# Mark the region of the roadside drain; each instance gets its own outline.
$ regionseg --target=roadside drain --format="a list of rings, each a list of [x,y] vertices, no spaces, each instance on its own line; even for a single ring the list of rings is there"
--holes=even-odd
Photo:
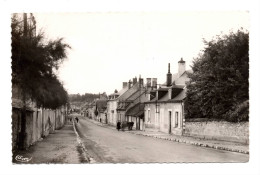
[[[81,139],[76,129],[74,121],[73,120],[73,125],[74,131],[77,137],[77,142],[78,144],[77,149],[80,155],[80,161],[83,163],[96,163],[96,161],[88,154],[87,149],[86,149],[84,144]]]

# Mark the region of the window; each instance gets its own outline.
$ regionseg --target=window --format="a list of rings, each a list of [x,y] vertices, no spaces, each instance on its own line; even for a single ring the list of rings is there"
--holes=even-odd
[[[178,112],[175,112],[175,127],[179,126],[178,125]]]
[[[148,110],[148,122],[151,122],[150,110]]]

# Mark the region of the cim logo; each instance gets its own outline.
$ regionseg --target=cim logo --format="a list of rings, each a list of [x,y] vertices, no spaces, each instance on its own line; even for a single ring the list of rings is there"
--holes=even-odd
[[[16,159],[17,161],[25,163],[30,161],[32,158],[33,157],[29,158],[18,155],[15,157],[15,161]]]

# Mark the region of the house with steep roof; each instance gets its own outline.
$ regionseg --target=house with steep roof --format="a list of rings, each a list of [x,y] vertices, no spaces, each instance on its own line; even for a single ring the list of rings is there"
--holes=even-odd
[[[107,105],[107,118],[108,124],[115,126],[118,119],[117,118],[117,110],[116,110],[117,108],[119,97],[123,95],[131,86],[132,82],[130,80],[129,83],[125,82],[123,82],[123,86],[121,90],[118,92],[117,90],[113,91],[115,92],[113,93],[108,96]]]
[[[117,110],[120,117],[121,121],[133,122],[134,124],[133,129],[139,130],[143,130],[144,126],[144,104],[148,99],[149,93],[152,89],[156,89],[157,83],[157,78],[147,78],[146,84],[144,85],[143,77],[142,79],[140,75],[138,83],[136,83],[137,91],[134,92],[127,98],[118,102],[118,106]]]
[[[86,110],[86,117],[90,118],[91,119],[97,120],[97,116],[95,112],[96,110],[96,103],[98,99],[99,101],[98,97],[97,99],[95,99],[91,102],[88,103]]]
[[[110,95],[109,96],[107,107],[108,123],[112,125],[116,125],[117,121],[122,121],[120,122],[127,121],[131,121],[131,116],[127,118],[126,114],[125,116],[127,109],[128,109],[135,105],[138,101],[138,99],[144,102],[143,98],[145,98],[144,95],[145,88],[143,86],[143,79],[140,77],[138,82],[136,77],[132,79],[134,80],[133,81],[129,80],[129,82],[123,82],[123,89]]]
[[[136,102],[138,103],[134,104],[126,110],[125,115],[127,119],[128,122],[134,122],[133,129],[139,130],[143,130],[144,128],[144,103],[142,102]]]
[[[107,114],[107,100],[101,99],[103,100],[97,100],[96,102],[96,106],[95,113],[97,114],[96,116],[97,120],[103,123],[108,123]]]
[[[140,77],[138,82],[134,85],[136,87],[134,88],[133,88],[131,92],[129,90],[128,97],[125,96],[125,98],[121,98],[118,103],[118,107],[117,110],[119,118],[119,121],[123,122],[124,121],[130,122],[134,122],[134,124],[133,128],[140,129],[140,122],[142,126],[143,125],[143,121],[144,117],[143,118],[143,113],[138,114],[140,115],[134,115],[132,114],[137,114],[139,111],[136,111],[138,108],[137,109],[135,106],[139,103],[139,104],[145,101],[147,101],[147,98],[146,89],[143,84],[143,79]],[[140,108],[140,110],[141,111],[143,112],[143,109]],[[136,113],[134,113],[132,112],[134,111],[138,112]],[[133,110],[132,108],[134,107],[135,107]]]
[[[139,80],[138,82],[136,77],[135,79],[134,77],[133,82],[134,83],[132,87],[127,90],[118,100],[117,112],[118,114],[118,119],[120,122],[127,121],[125,114],[126,111],[140,95],[144,93],[143,84],[143,80],[140,76]]]
[[[170,72],[170,62],[168,68],[168,72],[166,78],[166,82],[159,87],[158,89],[150,91],[149,98],[148,102],[144,102],[145,106],[144,105],[145,128],[151,128],[162,132],[179,135],[182,135],[185,122],[184,124],[185,119],[184,114],[184,100],[186,96],[186,85],[190,80],[187,74],[192,72],[190,70],[186,71],[185,65],[185,61],[181,58],[182,59],[178,62],[179,66],[178,69],[178,73],[172,75]]]

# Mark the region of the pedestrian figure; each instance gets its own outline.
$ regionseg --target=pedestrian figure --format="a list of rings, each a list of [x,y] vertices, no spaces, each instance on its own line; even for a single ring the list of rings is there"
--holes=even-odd
[[[121,122],[119,120],[117,123],[117,130],[119,131],[120,130]]]
[[[79,120],[77,116],[75,119],[76,119],[77,123],[78,123]]]
[[[101,123],[101,119],[100,117],[100,121]]]

